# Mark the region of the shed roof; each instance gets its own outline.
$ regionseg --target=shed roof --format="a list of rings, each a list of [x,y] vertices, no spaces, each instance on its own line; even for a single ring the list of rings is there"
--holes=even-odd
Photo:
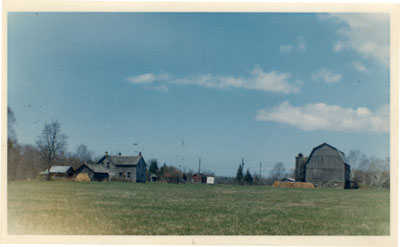
[[[50,171],[50,173],[66,173],[69,169],[73,169],[72,168],[71,166],[51,166]],[[46,169],[45,171],[41,172],[41,174],[47,174],[48,170]]]
[[[94,172],[97,173],[109,173],[109,170],[108,170],[100,165],[96,164],[82,164],[86,166]]]

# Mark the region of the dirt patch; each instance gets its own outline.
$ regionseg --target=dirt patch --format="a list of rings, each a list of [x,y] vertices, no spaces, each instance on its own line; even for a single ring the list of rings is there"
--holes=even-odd
[[[312,183],[308,182],[286,182],[276,181],[272,186],[272,187],[285,188],[314,188],[314,185]]]
[[[86,182],[91,181],[91,180],[87,173],[80,173],[75,177],[74,181],[81,182]]]

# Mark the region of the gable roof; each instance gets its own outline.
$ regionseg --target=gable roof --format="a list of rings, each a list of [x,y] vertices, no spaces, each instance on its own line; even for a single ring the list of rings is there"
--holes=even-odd
[[[108,158],[114,165],[119,166],[135,166],[139,163],[142,156],[138,155],[139,156],[129,156],[111,155],[105,155],[97,162],[98,164],[100,163],[106,158]]]
[[[96,173],[109,173],[109,170],[108,170],[100,165],[96,164],[83,164],[81,167],[84,166],[88,167],[91,170]],[[79,167],[79,168],[77,170],[81,168]]]
[[[313,149],[306,161],[305,164],[307,164],[315,151],[320,148],[324,146],[327,146],[338,152],[339,156],[340,156],[342,161],[344,164],[350,166],[347,164],[347,160],[346,160],[344,152],[343,152],[336,148],[326,143],[324,143],[314,148]]]
[[[72,169],[73,170],[71,166],[51,166],[50,171],[50,173],[65,173],[70,169]],[[41,174],[47,174],[48,170],[46,169],[45,171],[41,172]]]

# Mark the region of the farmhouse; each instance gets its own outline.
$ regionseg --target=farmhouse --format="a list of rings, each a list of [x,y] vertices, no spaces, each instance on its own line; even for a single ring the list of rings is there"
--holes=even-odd
[[[303,156],[300,152],[296,158],[295,175],[295,180],[298,182],[310,182],[316,187],[325,187],[350,188],[350,166],[346,162],[344,153],[332,146],[326,143],[323,143],[313,149],[308,158]]]
[[[74,173],[74,169],[70,166],[51,166],[49,172],[47,168],[45,171],[41,172],[40,173],[41,176],[47,176],[48,173],[50,173],[50,177],[55,178],[60,178],[71,177]]]
[[[109,179],[113,179],[120,180],[138,182],[146,182],[146,164],[140,152],[138,156],[122,156],[120,152],[119,155],[109,155],[106,151],[105,154],[97,163],[97,165],[102,167],[107,170],[109,175]]]

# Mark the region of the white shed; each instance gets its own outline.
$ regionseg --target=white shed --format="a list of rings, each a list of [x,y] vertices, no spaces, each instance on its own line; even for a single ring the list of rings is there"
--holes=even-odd
[[[214,177],[210,176],[207,177],[207,182],[205,183],[210,184],[214,184]]]

